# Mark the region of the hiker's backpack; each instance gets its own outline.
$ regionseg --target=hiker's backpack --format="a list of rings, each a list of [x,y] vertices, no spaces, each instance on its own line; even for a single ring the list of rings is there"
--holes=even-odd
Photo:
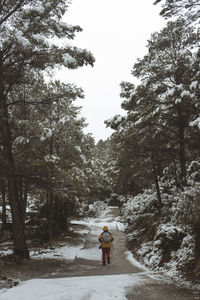
[[[108,232],[106,231],[102,233],[102,237],[104,242],[107,243],[111,241],[111,234]]]

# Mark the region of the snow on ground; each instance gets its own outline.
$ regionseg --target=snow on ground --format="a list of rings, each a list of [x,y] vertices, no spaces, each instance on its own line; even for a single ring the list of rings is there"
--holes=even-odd
[[[45,249],[45,251],[32,251],[30,252],[30,256],[33,258],[54,258],[59,258],[69,260],[74,260],[77,255],[77,254],[83,246],[83,244],[81,244],[77,246],[72,246],[68,245],[61,247],[53,249]]]
[[[76,257],[86,259],[94,260],[98,261],[101,260],[101,252],[98,248],[99,244],[98,239],[99,234],[101,233],[104,225],[108,226],[109,230],[113,230],[118,229],[124,231],[124,224],[119,222],[117,217],[115,221],[110,221],[109,213],[110,209],[108,206],[102,213],[102,215],[98,218],[86,218],[83,220],[75,220],[71,221],[71,224],[83,225],[86,228],[79,229],[75,229],[75,233],[76,232],[83,236],[89,234],[91,237],[91,241],[96,240],[96,247],[90,248],[84,248],[84,241],[78,245],[75,246],[67,245],[62,246],[51,249],[50,248],[43,250],[36,250],[30,251],[30,255],[32,259],[41,259],[46,258],[53,259],[51,258],[71,260],[73,261]],[[133,265],[137,265],[140,268],[142,268],[140,264],[134,259],[130,251],[127,251],[127,259],[131,261]],[[12,254],[11,245],[7,245],[6,249],[0,250],[0,254],[5,255]]]
[[[109,215],[105,216],[105,213],[109,213],[109,208],[108,208],[103,212],[104,216],[102,216],[98,218],[87,218],[83,220],[75,220],[71,221],[71,224],[76,224],[88,226],[90,228],[94,231],[95,227],[98,229],[98,234],[100,228],[100,233],[102,232],[104,224],[105,225],[107,225],[109,229],[109,230],[116,229],[118,224],[117,221],[111,221]]]
[[[90,231],[91,239],[97,241],[97,246],[93,248],[88,249],[84,249],[84,245],[83,242],[76,246],[67,245],[51,249],[40,250],[36,250],[30,251],[31,258],[35,258],[39,259],[48,258],[52,259],[53,258],[70,260],[74,260],[76,257],[94,260],[100,260],[101,256],[100,252],[98,248],[99,245],[98,238],[99,235],[102,231],[103,226],[106,224],[111,230],[117,228],[116,222],[110,222],[110,218],[104,216],[109,212],[109,208],[106,208],[102,214],[99,218],[87,218],[83,220],[75,220],[71,221],[71,224],[83,225],[87,227],[80,229],[75,229],[75,233],[76,232],[83,236],[88,234]],[[0,254],[5,255],[12,254],[12,244],[3,250],[0,250]]]
[[[86,218],[83,220],[74,220],[70,223],[76,225],[82,225],[87,227],[80,229],[75,229],[75,233],[76,232],[83,236],[87,234],[90,235],[86,238],[92,241],[96,241],[96,247],[90,248],[84,248],[84,244],[82,243],[76,246],[67,245],[53,249],[45,249],[45,251],[31,251],[29,255],[33,258],[58,258],[70,260],[74,260],[76,257],[85,259],[96,260],[101,260],[101,253],[98,248],[99,244],[98,239],[99,234],[102,232],[102,229],[105,224],[109,227],[110,230],[118,228],[116,222],[110,222],[110,216],[105,217],[105,213],[109,213],[109,208],[106,208],[103,213],[101,217],[97,218]]]
[[[138,262],[133,256],[131,252],[127,250],[125,253],[127,257],[127,261],[128,259],[134,267],[135,266],[141,269],[141,270],[148,271],[148,275],[149,273],[149,269],[143,265]]]
[[[70,260],[74,261],[74,260],[78,255],[79,251],[83,248],[84,244],[82,243],[80,243],[80,244],[76,246],[72,246],[69,244],[59,247],[48,248],[41,250],[34,250],[30,251],[30,257],[33,259],[56,259],[63,259]],[[9,255],[13,253],[13,251],[11,245],[9,249],[9,247],[0,251],[0,255]]]
[[[6,249],[4,250],[0,250],[0,254],[4,256],[6,256],[11,254],[14,252],[10,249]]]
[[[75,220],[71,221],[71,224],[75,224],[87,226],[88,230],[88,234],[87,239],[92,242],[96,241],[96,245],[95,247],[87,248],[81,247],[77,253],[76,257],[80,258],[94,260],[101,260],[102,255],[98,248],[99,244],[98,239],[99,234],[102,232],[104,224],[105,226],[106,224],[111,231],[117,228],[117,224],[116,221],[110,221],[109,212],[110,211],[109,207],[103,211],[102,215],[98,218],[86,218],[83,220]],[[79,234],[83,233],[83,232],[87,231],[87,229],[83,229],[81,230],[83,231],[79,230]],[[106,213],[106,218],[105,216]]]
[[[127,299],[125,295],[129,288],[133,289],[134,287],[145,283],[146,281],[143,276],[144,272],[135,274],[114,275],[94,276],[48,279],[35,279],[23,282],[16,287],[7,290],[7,289],[0,290],[0,300],[27,300],[25,299],[34,300],[69,300],[73,299],[80,300],[86,299],[95,300],[112,300],[110,299],[120,300]],[[104,225],[108,226],[109,230],[113,230],[122,227],[117,223],[117,219],[112,222],[109,216],[109,207],[104,211],[102,216],[96,219],[90,218],[83,220],[75,220],[70,223],[73,224],[85,225],[87,227],[77,231],[81,234],[87,234],[87,241],[96,242],[97,247],[84,248],[84,241],[79,245],[71,247],[69,244],[58,248],[45,250],[43,253],[31,252],[32,258],[52,258],[73,259],[76,257],[95,260],[101,260],[101,252],[98,248],[98,237],[101,232]],[[146,271],[132,256],[131,251],[126,251],[127,259],[134,265]]]
[[[124,232],[127,226],[123,223],[121,223],[121,222],[117,220],[116,226],[118,229],[119,230]]]
[[[72,300],[70,299],[79,300],[87,299],[94,300],[109,300],[113,299],[118,300],[125,300],[126,288],[130,287],[130,285],[132,289],[134,286],[140,285],[145,283],[144,279],[138,275],[132,274],[127,275],[118,275],[96,276],[77,277],[71,278],[47,279],[36,279],[25,282],[14,288],[10,289],[4,294],[4,290],[0,291],[0,299],[3,300],[28,300]]]

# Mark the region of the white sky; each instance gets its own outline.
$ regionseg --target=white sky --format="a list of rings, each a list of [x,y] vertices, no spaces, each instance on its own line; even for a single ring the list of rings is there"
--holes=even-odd
[[[147,52],[146,46],[152,32],[159,31],[164,25],[165,21],[159,15],[160,8],[153,5],[153,0],[73,0],[66,18],[66,22],[75,25],[79,25],[83,28],[83,32],[78,33],[73,43],[76,46],[87,49],[92,52],[96,60],[94,67],[87,66],[76,70],[66,70],[58,72],[58,75],[61,80],[67,82],[72,82],[84,89],[85,99],[81,100],[82,114],[87,120],[88,126],[85,131],[92,133],[96,141],[100,139],[105,140],[113,131],[105,126],[104,120],[111,118],[117,114],[125,114],[120,105],[122,101],[119,95],[121,90],[119,85],[121,81],[134,81],[131,70],[138,57],[142,58]]]

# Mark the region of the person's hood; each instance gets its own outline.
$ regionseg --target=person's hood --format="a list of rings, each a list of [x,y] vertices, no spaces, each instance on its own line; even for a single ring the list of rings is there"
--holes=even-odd
[[[103,229],[103,231],[108,231],[108,226],[104,226]]]

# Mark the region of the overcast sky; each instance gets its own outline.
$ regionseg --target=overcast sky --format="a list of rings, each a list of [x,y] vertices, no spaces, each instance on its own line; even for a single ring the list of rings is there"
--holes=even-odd
[[[125,114],[120,105],[122,101],[119,95],[120,93],[120,81],[135,81],[131,74],[131,70],[138,57],[141,58],[147,53],[147,41],[153,32],[158,31],[164,26],[164,20],[159,15],[159,7],[153,5],[153,0],[73,0],[66,17],[66,22],[75,25],[80,25],[83,29],[74,40],[73,45],[90,50],[94,56],[96,60],[94,67],[87,66],[76,70],[65,70],[58,73],[62,81],[74,83],[84,89],[85,99],[81,100],[82,114],[87,120],[88,126],[85,132],[91,132],[97,142],[100,138],[104,140],[110,135],[112,131],[104,125],[104,120],[112,118],[115,114]]]

